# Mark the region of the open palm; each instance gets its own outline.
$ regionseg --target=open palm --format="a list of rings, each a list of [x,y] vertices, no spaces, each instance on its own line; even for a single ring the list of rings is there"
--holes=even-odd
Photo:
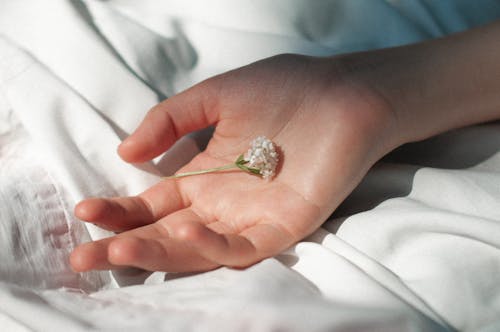
[[[165,151],[180,137],[192,131],[214,125],[215,132],[206,148],[180,171],[199,170],[229,164],[248,149],[249,142],[258,135],[265,135],[277,144],[280,154],[277,176],[271,181],[237,170],[163,180],[136,197],[92,198],[82,202],[74,209],[77,217],[118,233],[116,236],[82,245],[72,253],[71,262],[74,270],[113,269],[123,266],[132,266],[150,270],[173,271],[197,271],[211,269],[221,265],[243,267],[278,253],[313,232],[352,190],[373,163],[387,151],[381,129],[389,126],[385,106],[376,95],[334,79],[335,74],[330,60],[288,55],[267,59],[207,80],[161,103],[151,110],[135,133],[120,146],[119,153],[129,163],[149,160]]]

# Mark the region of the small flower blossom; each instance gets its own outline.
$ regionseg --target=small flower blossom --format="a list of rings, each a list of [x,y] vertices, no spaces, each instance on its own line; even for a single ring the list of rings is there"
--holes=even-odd
[[[259,136],[250,143],[250,148],[246,153],[239,156],[234,163],[218,167],[196,171],[176,174],[165,178],[167,179],[172,178],[177,178],[194,175],[210,173],[234,168],[238,168],[244,171],[254,174],[259,175],[266,180],[270,180],[275,176],[279,158],[278,153],[273,142],[264,136]]]
[[[263,136],[259,136],[250,143],[251,148],[245,154],[243,159],[247,162],[246,166],[250,168],[258,169],[260,174],[264,179],[268,180],[272,178],[275,174],[276,169],[279,159],[278,154],[272,141]]]

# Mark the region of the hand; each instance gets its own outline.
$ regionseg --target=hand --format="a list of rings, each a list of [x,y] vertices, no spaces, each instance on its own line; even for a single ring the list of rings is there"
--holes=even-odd
[[[281,159],[277,175],[273,180],[267,181],[239,170],[163,180],[136,197],[93,198],[80,202],[75,209],[76,217],[119,233],[113,237],[81,245],[71,254],[71,263],[76,272],[97,269],[115,269],[125,266],[173,272],[209,270],[221,266],[244,267],[276,254],[315,231],[358,183],[373,163],[392,148],[389,135],[393,130],[393,115],[383,98],[368,87],[350,80],[343,74],[334,58],[316,58],[282,54],[209,79],[161,103],[152,109],[138,128],[119,148],[119,154],[126,162],[141,162],[149,160],[165,151],[180,137],[192,131],[214,125],[215,131],[206,149],[179,171],[184,172],[220,166],[230,163],[247,150],[250,140],[263,134],[278,145]]]

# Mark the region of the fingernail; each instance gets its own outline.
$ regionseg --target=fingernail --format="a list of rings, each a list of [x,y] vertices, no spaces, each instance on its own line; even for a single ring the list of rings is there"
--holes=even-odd
[[[119,147],[128,145],[130,141],[128,136],[127,138],[126,138],[120,143]]]

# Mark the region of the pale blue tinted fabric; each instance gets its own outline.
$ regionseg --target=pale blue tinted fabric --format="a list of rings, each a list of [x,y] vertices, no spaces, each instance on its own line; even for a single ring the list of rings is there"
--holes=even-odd
[[[494,0],[363,0],[328,1],[317,1],[303,2],[303,12],[298,17],[296,26],[303,36],[313,41],[334,49],[336,53],[341,52],[347,52],[400,45],[438,37],[490,22],[500,17],[500,1]]]

